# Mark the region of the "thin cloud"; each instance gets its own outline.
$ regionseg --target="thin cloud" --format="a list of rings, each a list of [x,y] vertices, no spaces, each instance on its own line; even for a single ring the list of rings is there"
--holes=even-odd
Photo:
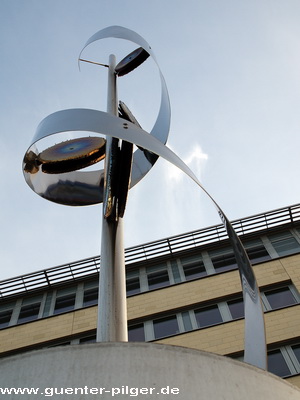
[[[192,150],[184,157],[182,157],[183,161],[187,164],[196,175],[200,179],[207,160],[208,160],[208,154],[204,153],[200,145],[196,144],[197,145],[192,146]],[[174,181],[177,183],[183,179],[184,175],[178,168],[170,164],[169,163],[167,167],[166,176],[167,182],[173,183]]]

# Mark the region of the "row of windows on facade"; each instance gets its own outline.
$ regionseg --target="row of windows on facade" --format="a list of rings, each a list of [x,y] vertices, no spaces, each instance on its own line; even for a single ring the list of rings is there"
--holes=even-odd
[[[213,304],[180,312],[151,320],[146,321],[133,325],[129,326],[128,333],[130,341],[146,341],[157,340],[162,338],[179,334],[197,329],[201,329],[242,318],[244,317],[244,307],[242,297],[229,299]],[[269,311],[278,309],[300,303],[300,296],[294,285],[290,285],[282,287],[268,290],[261,293],[263,307],[265,311]]]
[[[149,341],[190,331],[195,329],[199,329],[237,319],[244,317],[243,297],[235,298],[201,307],[196,309],[186,310],[152,320],[139,323],[129,327],[129,336],[132,341]],[[261,293],[263,305],[265,311],[274,310],[300,303],[300,296],[296,288],[291,284],[279,288],[269,289]],[[41,301],[30,304],[26,304],[19,308],[19,313],[17,317],[16,312],[17,308],[7,310],[0,313],[0,327],[3,328],[14,325],[13,316],[15,314],[16,323],[23,323],[35,320],[44,316],[48,308],[46,298],[43,311]],[[53,315],[73,310],[75,306],[75,299],[76,297],[74,293],[66,294],[64,289],[61,293],[57,293]],[[97,298],[98,290],[88,288],[83,294],[83,305],[89,306],[97,303]]]
[[[268,351],[268,371],[280,377],[284,378],[299,374],[300,374],[300,345],[298,342],[297,344],[289,345],[282,346],[274,350]],[[96,335],[91,335],[89,336],[75,339],[67,342],[59,343],[52,347],[60,346],[62,345],[79,344],[96,343]],[[130,329],[129,331],[129,341],[133,342],[135,339],[130,336]],[[243,356],[235,357],[233,358],[243,361]]]
[[[200,278],[217,273],[237,269],[235,258],[230,248],[223,248],[209,252],[204,251],[196,255],[183,257],[150,267],[143,267],[127,273],[127,295],[131,295],[168,286],[174,284]],[[0,308],[0,329],[9,326],[22,323],[41,318],[96,304],[98,300],[98,280],[84,283],[71,287],[46,293],[29,298],[19,299],[15,302],[3,304]],[[298,230],[290,230],[282,233],[259,238],[246,242],[245,246],[252,263],[262,262],[274,258],[295,253],[300,251],[300,238]]]

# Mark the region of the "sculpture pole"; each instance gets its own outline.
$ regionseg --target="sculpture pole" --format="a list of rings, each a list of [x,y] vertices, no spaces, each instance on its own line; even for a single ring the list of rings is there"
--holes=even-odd
[[[123,218],[114,215],[113,190],[114,170],[118,155],[118,145],[119,139],[111,137],[106,137],[106,154],[104,172],[104,196],[102,220],[101,261],[99,284],[99,298],[97,332],[97,342],[122,341],[128,341],[127,326],[126,285],[125,263],[123,237]],[[109,61],[108,78],[107,113],[117,116],[118,110],[117,89],[115,68],[116,64],[116,60],[114,55],[110,55]]]

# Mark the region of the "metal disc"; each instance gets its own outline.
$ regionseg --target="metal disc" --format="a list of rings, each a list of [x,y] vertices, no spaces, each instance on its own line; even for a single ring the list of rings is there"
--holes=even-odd
[[[101,161],[105,156],[105,139],[98,137],[86,137],[84,138],[79,138],[60,143],[48,148],[39,154],[38,159],[40,164],[42,164],[42,171],[49,174],[63,173],[73,171],[87,167]]]
[[[129,54],[123,59],[121,60],[115,68],[115,71],[118,76],[123,76],[127,74],[136,68],[144,62],[150,55],[147,51],[140,47],[135,50]]]

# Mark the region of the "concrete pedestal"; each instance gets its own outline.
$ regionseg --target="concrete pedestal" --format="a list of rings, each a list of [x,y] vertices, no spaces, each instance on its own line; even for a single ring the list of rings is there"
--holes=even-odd
[[[209,353],[185,348],[148,343],[95,343],[97,344],[77,345],[34,351],[2,359],[0,365],[0,392],[6,389],[12,390],[11,394],[0,394],[0,398],[8,400],[23,399],[21,400],[50,398],[63,400],[68,399],[102,399],[138,397],[144,399],[156,399],[171,398],[195,400],[203,399],[208,400],[256,400],[260,399],[267,400],[300,400],[300,391],[279,378],[262,370],[228,358]],[[23,393],[14,393],[18,389],[22,389]],[[26,389],[36,390],[30,393]]]

